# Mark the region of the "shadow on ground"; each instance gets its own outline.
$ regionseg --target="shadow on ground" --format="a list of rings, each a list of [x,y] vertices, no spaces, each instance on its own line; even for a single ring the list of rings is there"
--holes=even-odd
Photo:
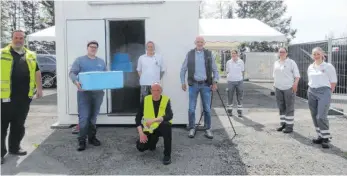
[[[313,144],[312,139],[310,139],[295,131],[291,134],[290,135],[291,137],[296,140],[302,144],[306,145],[307,146],[313,147],[322,151],[322,152],[338,156],[342,158],[347,160],[347,153],[338,147],[330,143],[330,149],[324,149],[318,144]]]
[[[31,103],[31,105],[57,105],[57,94],[53,94],[51,95],[45,96],[39,99],[34,99]]]

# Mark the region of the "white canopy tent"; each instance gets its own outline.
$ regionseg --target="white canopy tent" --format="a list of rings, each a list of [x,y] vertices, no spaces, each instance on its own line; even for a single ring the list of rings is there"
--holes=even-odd
[[[275,29],[256,19],[199,19],[199,34],[205,38],[207,48],[220,49],[227,48],[229,49],[237,46],[241,42],[260,42],[264,41],[271,42],[284,42],[287,40],[285,35],[276,30]],[[53,26],[42,30],[28,35],[28,41],[55,41],[55,26]]]
[[[235,47],[241,43],[239,42],[264,42],[262,41],[271,42],[284,42],[287,40],[285,35],[264,23],[256,19],[199,19],[199,34],[205,38],[206,44],[205,48],[214,49],[229,49]]]
[[[55,37],[55,26],[51,26],[51,27],[44,29],[28,35],[27,38],[28,36],[28,41],[41,41],[39,42],[43,41],[52,42],[56,40]]]

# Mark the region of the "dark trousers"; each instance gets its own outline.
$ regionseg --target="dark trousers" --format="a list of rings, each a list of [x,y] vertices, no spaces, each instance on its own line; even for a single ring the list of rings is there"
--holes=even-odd
[[[78,91],[77,98],[78,102],[79,122],[79,138],[78,136],[79,141],[85,141],[87,137],[92,138],[96,136],[96,125],[97,117],[99,113],[102,102],[103,101],[104,93],[103,91]]]
[[[141,85],[141,89],[140,102],[142,102],[144,100],[145,96],[152,94],[151,93],[151,86],[145,85]]]
[[[25,134],[25,126],[24,126],[27,115],[28,114],[31,101],[31,99],[26,96],[22,97],[17,98],[13,98],[12,97],[11,102],[1,102],[1,157],[3,157],[7,154],[6,143],[7,131],[10,123],[9,142],[8,140],[9,147],[9,151],[12,152],[17,152],[20,148],[20,144]]]
[[[148,140],[146,143],[140,143],[140,140],[137,140],[136,145],[137,149],[141,152],[143,152],[149,149],[152,150],[154,150],[159,139],[159,136],[162,136],[164,140],[164,155],[167,156],[171,156],[172,138],[172,131],[171,124],[168,122],[161,122],[161,123],[158,128],[154,130],[152,134],[146,133]]]

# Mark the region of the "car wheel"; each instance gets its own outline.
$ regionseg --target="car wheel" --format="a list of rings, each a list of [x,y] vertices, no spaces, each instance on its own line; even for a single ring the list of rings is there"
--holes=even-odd
[[[51,88],[55,85],[55,81],[54,74],[48,73],[46,73],[42,75],[42,87],[45,88]]]

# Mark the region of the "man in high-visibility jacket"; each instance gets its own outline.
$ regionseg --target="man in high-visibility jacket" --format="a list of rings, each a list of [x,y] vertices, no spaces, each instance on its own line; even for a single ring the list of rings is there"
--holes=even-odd
[[[1,110],[1,163],[3,164],[5,155],[7,154],[6,143],[7,130],[10,123],[9,142],[9,153],[16,155],[25,155],[28,153],[20,147],[21,140],[23,139],[25,132],[25,126],[24,126],[27,115],[29,111],[29,107],[36,88],[36,98],[40,98],[42,95],[41,72],[36,61],[36,54],[24,47],[24,39],[25,35],[23,31],[17,30],[12,33],[12,43],[1,49],[1,58],[0,63],[1,67],[0,82]]]
[[[142,152],[148,149],[152,151],[156,149],[156,145],[159,139],[159,136],[162,136],[164,140],[164,153],[163,164],[167,165],[171,163],[171,152],[172,132],[171,128],[173,115],[172,111],[169,96],[161,95],[162,91],[162,86],[158,83],[154,83],[151,87],[151,95],[147,95],[142,102],[138,112],[136,116],[136,123],[139,135],[139,140],[137,140],[137,149]]]

